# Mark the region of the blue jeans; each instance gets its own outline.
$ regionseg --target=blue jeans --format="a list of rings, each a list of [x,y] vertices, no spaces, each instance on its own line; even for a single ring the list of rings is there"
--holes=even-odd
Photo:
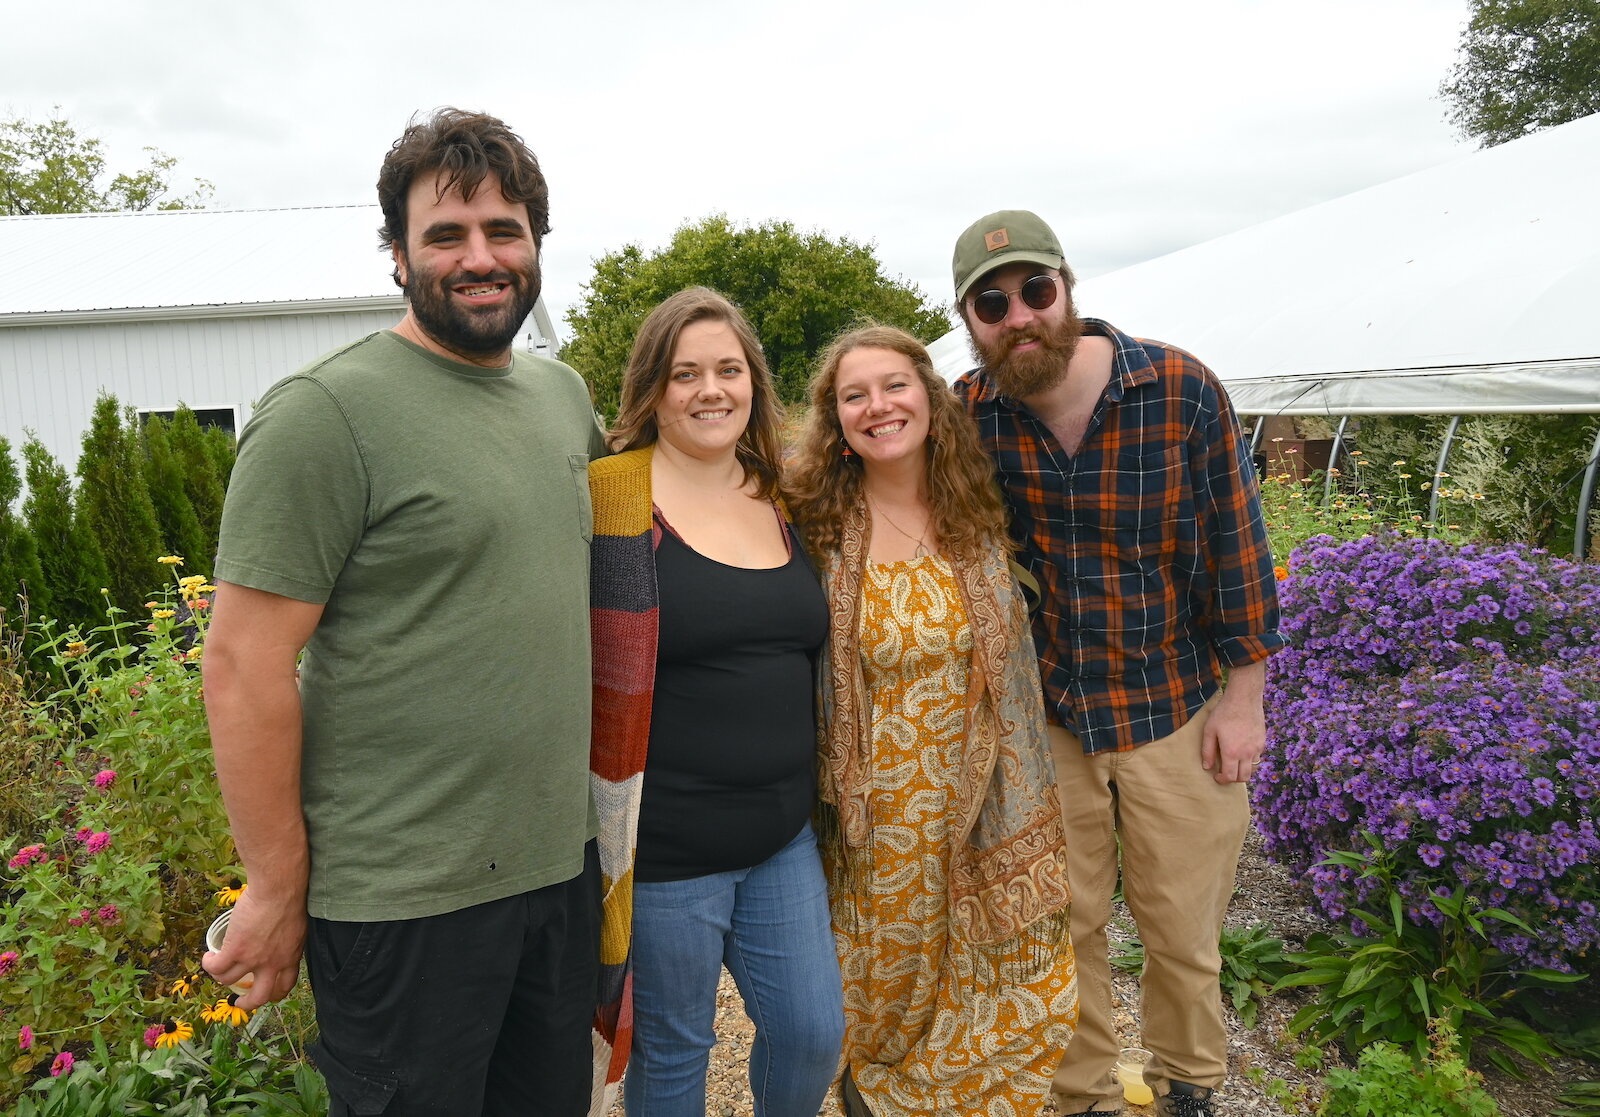
[[[815,836],[808,822],[788,845],[759,866],[679,881],[635,884],[633,900],[634,1039],[623,1087],[627,1117],[705,1117],[708,1056],[713,1045],[716,992],[723,964],[734,978],[756,1030],[749,1070],[755,1117],[816,1117],[838,1065],[843,1039],[842,987]]]

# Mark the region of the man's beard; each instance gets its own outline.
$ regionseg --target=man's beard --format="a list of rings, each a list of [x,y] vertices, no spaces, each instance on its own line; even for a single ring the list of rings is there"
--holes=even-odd
[[[1053,388],[1064,378],[1082,332],[1082,324],[1069,300],[1063,318],[1052,326],[1038,323],[1025,330],[1007,332],[990,345],[983,345],[969,328],[969,340],[975,359],[988,371],[1000,393],[1012,399],[1022,400]],[[1038,348],[1019,354],[1013,352],[1016,345],[1024,340],[1039,340]]]
[[[493,357],[506,351],[531,312],[541,290],[541,274],[539,262],[536,256],[529,269],[523,272],[500,269],[482,275],[460,272],[441,279],[434,273],[414,267],[404,288],[412,314],[425,332],[446,349],[466,357]],[[476,307],[456,301],[452,289],[458,286],[492,282],[509,284],[511,294],[509,300],[487,307]]]

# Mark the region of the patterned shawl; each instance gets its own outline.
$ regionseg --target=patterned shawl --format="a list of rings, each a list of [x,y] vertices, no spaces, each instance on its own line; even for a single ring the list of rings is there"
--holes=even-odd
[[[1034,649],[1025,605],[999,548],[989,548],[977,562],[951,558],[972,631],[973,651],[967,698],[965,765],[958,782],[948,903],[954,932],[970,943],[992,947],[1017,941],[1023,931],[1051,918],[1059,932],[1058,949],[1067,947],[1067,915],[1070,905],[1064,836]],[[861,589],[869,532],[865,507],[860,505],[844,518],[839,548],[824,555],[820,566],[830,608],[830,637],[820,667],[819,792],[837,813],[839,850],[846,859],[871,844],[870,791],[873,783],[871,705],[864,680],[859,649]]]

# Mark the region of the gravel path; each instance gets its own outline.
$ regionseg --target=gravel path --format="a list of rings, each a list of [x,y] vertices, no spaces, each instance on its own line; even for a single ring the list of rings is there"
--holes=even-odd
[[[1285,1037],[1285,1026],[1307,997],[1290,992],[1270,999],[1261,1009],[1255,1029],[1245,1031],[1229,1007],[1224,1010],[1230,1025],[1230,1079],[1215,1097],[1218,1117],[1306,1117],[1315,1111],[1320,1074],[1299,1069],[1293,1059],[1299,1043]],[[1253,831],[1240,863],[1237,887],[1227,922],[1242,927],[1264,922],[1293,949],[1301,947],[1305,935],[1328,926],[1304,907],[1298,882],[1262,856]],[[731,980],[725,972],[718,994],[716,1028],[719,1041],[712,1054],[708,1082],[707,1117],[751,1117],[753,1109],[746,1073],[753,1029]],[[1536,1070],[1522,1081],[1485,1070],[1486,1086],[1501,1106],[1503,1117],[1544,1117],[1556,1106],[1555,1098],[1565,1083],[1594,1075],[1593,1070],[1571,1060],[1559,1060],[1551,1074]],[[1138,978],[1114,970],[1118,1026],[1126,1046],[1138,1045]],[[1124,1117],[1154,1117],[1153,1106],[1126,1106]],[[842,1117],[831,1097],[820,1112],[825,1117]],[[1133,927],[1125,912],[1118,912],[1111,926]],[[609,1117],[624,1117],[620,1101]]]

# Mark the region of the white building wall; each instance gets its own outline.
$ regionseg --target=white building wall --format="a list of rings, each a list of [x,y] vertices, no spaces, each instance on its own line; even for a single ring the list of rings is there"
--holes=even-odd
[[[273,383],[324,353],[368,333],[393,326],[401,318],[402,309],[369,309],[344,312],[0,327],[0,434],[10,440],[20,470],[20,447],[30,427],[71,473],[100,391],[110,392],[126,407],[167,410],[182,402],[195,409],[234,407],[240,427],[248,419],[251,406]]]

